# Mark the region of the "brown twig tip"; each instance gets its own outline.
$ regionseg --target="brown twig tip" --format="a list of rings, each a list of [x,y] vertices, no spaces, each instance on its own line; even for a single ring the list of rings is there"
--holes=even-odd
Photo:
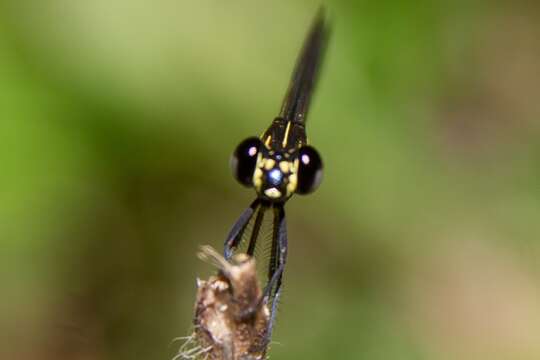
[[[203,246],[197,257],[212,264],[218,268],[218,274],[206,280],[198,280],[194,322],[195,328],[193,337],[189,337],[177,356],[175,360],[186,359],[233,360],[264,359],[267,347],[265,340],[269,319],[269,311],[267,305],[259,303],[263,292],[258,284],[255,260],[244,254],[238,254],[229,262],[215,250],[209,246]]]

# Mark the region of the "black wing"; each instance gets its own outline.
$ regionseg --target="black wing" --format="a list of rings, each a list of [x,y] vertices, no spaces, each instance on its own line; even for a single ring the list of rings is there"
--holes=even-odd
[[[326,24],[324,10],[320,9],[312,25],[296,64],[288,90],[283,102],[282,108],[279,116],[286,120],[301,123],[305,123],[310,100],[314,87],[326,44],[328,34],[328,30]]]

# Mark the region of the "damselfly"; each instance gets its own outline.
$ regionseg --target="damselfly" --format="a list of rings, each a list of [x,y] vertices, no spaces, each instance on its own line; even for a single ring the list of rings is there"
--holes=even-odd
[[[270,339],[272,326],[281,292],[282,277],[287,257],[287,237],[284,204],[294,194],[306,194],[315,190],[320,184],[322,177],[322,161],[317,151],[307,144],[305,126],[308,109],[325,46],[327,37],[327,29],[322,10],[317,16],[309,32],[295,67],[290,84],[278,116],[260,137],[251,137],[241,142],[232,155],[231,166],[235,177],[241,184],[255,189],[257,198],[242,214],[232,228],[225,242],[224,256],[229,259],[238,248],[243,237],[248,241],[246,253],[252,257],[258,241],[262,241],[261,228],[266,213],[272,215],[271,248],[267,272],[268,280],[263,296],[257,304],[253,304],[253,309],[247,309],[246,315],[253,313],[255,309],[263,303],[271,302],[271,319],[267,339]],[[246,234],[249,223],[252,224],[250,234]]]

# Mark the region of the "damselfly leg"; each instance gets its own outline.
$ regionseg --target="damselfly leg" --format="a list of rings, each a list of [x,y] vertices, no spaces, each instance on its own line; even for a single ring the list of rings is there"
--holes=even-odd
[[[251,219],[255,211],[258,207],[260,203],[260,199],[255,199],[249,207],[242,213],[240,217],[233,226],[228,235],[224,245],[224,256],[226,260],[230,260],[233,254],[234,250],[238,247],[243,235],[247,225]]]
[[[253,257],[257,245],[257,241],[265,236],[261,234],[262,226],[265,215],[270,215],[272,224],[271,229],[271,248],[269,256],[268,269],[268,281],[261,297],[241,314],[243,318],[252,316],[256,313],[260,306],[267,303],[270,307],[270,319],[266,335],[267,341],[270,341],[272,329],[274,324],[279,299],[281,294],[282,276],[284,271],[288,250],[286,222],[285,213],[283,204],[278,203],[274,204],[256,199],[241,215],[230,232],[228,237],[225,242],[225,258],[229,259],[242,242],[242,237],[245,240],[249,239],[248,247],[246,253]],[[247,232],[248,225],[253,220],[253,226],[251,230]]]

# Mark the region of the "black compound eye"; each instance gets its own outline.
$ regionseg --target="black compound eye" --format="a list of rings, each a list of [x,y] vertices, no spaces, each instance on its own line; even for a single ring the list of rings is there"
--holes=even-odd
[[[322,181],[322,167],[323,169],[322,161],[317,151],[312,146],[304,146],[299,149],[298,156],[299,163],[298,174],[298,182],[296,192],[300,194],[307,194],[316,190]]]
[[[262,146],[261,140],[255,137],[250,137],[241,142],[237,147],[234,152],[231,159],[231,167],[233,174],[237,181],[246,186],[252,186],[252,181],[253,173],[255,169],[258,154]]]

